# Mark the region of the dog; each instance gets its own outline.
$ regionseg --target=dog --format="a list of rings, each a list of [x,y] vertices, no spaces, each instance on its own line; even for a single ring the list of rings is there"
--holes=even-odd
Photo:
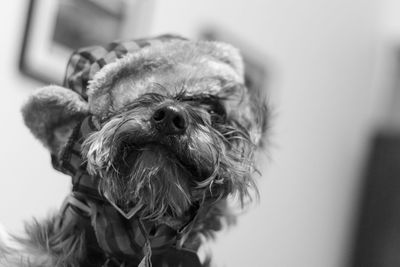
[[[235,223],[236,215],[229,202],[235,200],[244,206],[257,195],[255,179],[255,151],[262,147],[268,121],[268,111],[261,90],[250,90],[246,87],[243,62],[239,51],[231,45],[213,41],[192,41],[176,36],[166,35],[153,38],[114,43],[106,47],[93,47],[79,50],[72,55],[63,86],[50,85],[35,91],[22,109],[24,120],[31,131],[50,151],[54,168],[72,177],[72,191],[58,213],[43,221],[34,221],[26,225],[26,234],[0,246],[0,265],[5,266],[30,266],[35,267],[76,266],[209,266],[210,256],[200,262],[197,252],[205,240],[212,238],[223,226]]]

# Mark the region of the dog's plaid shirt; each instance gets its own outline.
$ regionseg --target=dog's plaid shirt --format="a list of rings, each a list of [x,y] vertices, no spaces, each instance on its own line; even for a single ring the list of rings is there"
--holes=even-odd
[[[152,221],[143,221],[135,216],[129,219],[122,216],[116,208],[108,202],[106,198],[99,193],[98,189],[99,177],[89,175],[86,170],[86,165],[83,161],[80,153],[82,141],[91,133],[99,129],[92,116],[88,116],[80,123],[76,127],[67,145],[59,156],[52,155],[53,166],[58,170],[71,176],[73,186],[72,193],[66,200],[61,214],[60,227],[71,227],[76,224],[83,225],[87,232],[86,236],[90,241],[89,248],[97,254],[91,256],[97,259],[105,259],[101,266],[134,266],[147,267],[153,264],[159,266],[187,266],[200,266],[196,252],[186,249],[184,241],[198,213],[198,207],[193,209],[193,214],[177,227],[164,224],[155,225]],[[64,82],[64,86],[78,93],[87,101],[88,97],[86,92],[88,83],[99,70],[104,66],[127,54],[159,42],[166,42],[171,39],[180,37],[165,35],[152,39],[145,39],[121,42],[115,42],[106,47],[95,46],[81,49],[73,54],[68,64]],[[93,266],[99,266],[95,262]]]

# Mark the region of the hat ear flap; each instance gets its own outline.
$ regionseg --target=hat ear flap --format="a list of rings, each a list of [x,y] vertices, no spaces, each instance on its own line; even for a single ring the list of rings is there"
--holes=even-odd
[[[75,125],[88,114],[88,103],[77,93],[67,88],[51,85],[53,86],[47,86],[34,92],[23,107],[22,112],[25,123],[35,137],[39,139],[53,154],[57,154],[60,150],[67,142]]]
[[[222,62],[227,64],[234,69],[238,76],[244,79],[244,68],[243,59],[239,50],[233,46],[229,44],[223,42],[211,41],[199,41],[198,46],[206,53]]]

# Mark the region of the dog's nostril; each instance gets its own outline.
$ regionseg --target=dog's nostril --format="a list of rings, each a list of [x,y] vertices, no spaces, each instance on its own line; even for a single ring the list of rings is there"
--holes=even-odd
[[[154,113],[152,117],[153,122],[158,131],[168,135],[173,134],[182,134],[186,130],[187,126],[187,116],[184,110],[180,107],[173,105],[165,105],[158,108]]]
[[[165,117],[165,111],[162,109],[157,110],[154,114],[153,117],[153,119],[156,121],[162,121]]]
[[[186,125],[185,121],[183,117],[179,115],[177,115],[172,121],[175,127],[177,127],[179,129],[183,129],[187,126]]]

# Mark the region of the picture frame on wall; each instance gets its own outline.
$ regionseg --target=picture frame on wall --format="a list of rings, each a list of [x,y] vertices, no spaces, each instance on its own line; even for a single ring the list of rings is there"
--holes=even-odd
[[[25,75],[45,83],[61,84],[69,58],[73,51],[79,48],[94,45],[103,45],[119,39],[133,39],[141,37],[147,34],[150,26],[154,0],[30,0],[19,62],[19,69]]]

